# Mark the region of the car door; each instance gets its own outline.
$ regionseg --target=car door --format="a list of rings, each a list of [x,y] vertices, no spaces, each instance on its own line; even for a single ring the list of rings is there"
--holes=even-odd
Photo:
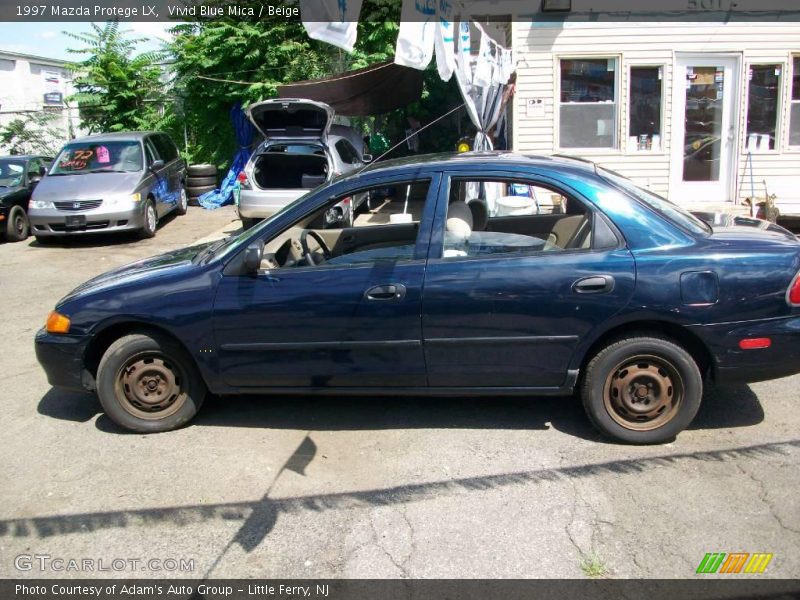
[[[339,258],[319,266],[264,268],[255,274],[225,275],[219,283],[214,306],[213,323],[221,376],[228,385],[240,388],[334,388],[338,387],[391,388],[424,386],[426,382],[420,320],[422,289],[430,232],[439,184],[439,175],[414,178],[427,183],[427,192],[423,197],[424,207],[418,221],[397,225],[366,225],[362,228],[321,231],[337,240],[329,244]],[[265,235],[268,248],[284,239],[294,243],[291,233],[294,223],[287,223]],[[360,190],[351,186],[329,200],[320,210],[320,221],[325,211]],[[404,254],[399,258],[387,258],[387,253],[402,246]],[[391,231],[409,233],[405,243],[393,238]],[[364,252],[347,254],[347,248],[357,242]]]
[[[147,159],[148,171],[145,176],[151,178],[150,190],[156,201],[156,210],[159,217],[169,212],[171,205],[170,201],[171,197],[170,184],[168,173],[167,161],[160,153],[155,139],[156,135],[148,135],[144,141]],[[164,165],[157,169],[152,167],[157,160],[164,161]]]
[[[165,134],[157,134],[156,138],[159,144],[157,148],[161,157],[165,162],[165,176],[168,180],[169,200],[169,206],[170,210],[176,207],[179,200],[183,171],[183,164],[175,145],[169,137]]]
[[[451,172],[442,183],[433,229],[423,297],[423,338],[430,385],[436,387],[516,387],[559,388],[567,382],[569,361],[580,339],[627,304],[634,288],[635,270],[633,259],[613,225],[570,188],[550,179],[517,176],[501,172],[464,176]],[[550,235],[542,236],[532,224],[529,235],[523,235],[522,221],[516,227],[508,227],[509,216],[490,216],[479,232],[469,232],[463,242],[465,250],[442,250],[447,241],[450,203],[456,195],[451,190],[474,180],[471,189],[491,189],[491,184],[507,185],[511,182],[543,186],[570,199],[575,214],[563,214]],[[570,247],[571,234],[563,234],[565,248],[558,247],[557,236],[571,229],[579,231],[578,208],[588,221],[589,233],[577,247]],[[533,223],[539,215],[529,214],[515,217]],[[552,215],[540,215],[555,221]]]

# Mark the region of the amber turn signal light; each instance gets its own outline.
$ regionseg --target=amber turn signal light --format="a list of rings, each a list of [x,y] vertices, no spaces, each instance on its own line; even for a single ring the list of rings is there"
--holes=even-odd
[[[68,333],[70,326],[70,319],[67,317],[53,310],[49,315],[47,320],[46,329],[50,333]]]

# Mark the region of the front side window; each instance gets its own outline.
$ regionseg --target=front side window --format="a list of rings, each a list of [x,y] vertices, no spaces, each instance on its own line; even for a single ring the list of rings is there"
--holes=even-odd
[[[617,60],[613,58],[588,58],[584,59],[561,59],[560,64],[560,148],[617,148],[617,86],[616,82]]]
[[[800,56],[793,57],[793,74],[791,96],[790,121],[790,146],[800,146]]]
[[[582,203],[542,184],[520,180],[474,180],[453,178],[450,185],[442,255],[445,260],[479,257],[588,249],[592,247],[592,215]]]
[[[662,132],[661,127],[663,66],[638,66],[630,68],[629,130],[628,151],[661,151]]]
[[[267,242],[263,254],[262,269],[302,268],[332,266],[359,266],[382,263],[386,264],[412,260],[414,256],[420,222],[430,186],[430,180],[424,179],[398,183],[393,183],[360,190],[340,196]]]
[[[779,93],[781,86],[781,75],[782,67],[778,63],[768,65],[751,65],[749,69],[747,126],[747,136],[746,147],[748,152],[775,150],[777,142],[777,129],[779,109]]]
[[[15,187],[21,185],[24,173],[25,166],[24,162],[17,160],[9,160],[0,160],[0,187]]]
[[[356,164],[360,162],[360,159],[357,152],[351,143],[344,139],[341,139],[335,143],[335,147],[342,161],[346,164]]]
[[[64,147],[56,159],[49,175],[71,175],[101,172],[135,172],[143,169],[143,160],[141,147],[138,141],[105,141],[103,142],[87,142],[70,144]]]

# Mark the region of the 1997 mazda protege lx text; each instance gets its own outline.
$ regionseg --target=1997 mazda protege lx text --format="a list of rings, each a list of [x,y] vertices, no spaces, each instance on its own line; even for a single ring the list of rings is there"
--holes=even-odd
[[[691,423],[700,405],[704,378],[749,382],[800,373],[800,242],[783,229],[712,228],[669,202],[594,164],[559,158],[531,158],[513,154],[471,153],[382,162],[316,189],[248,232],[213,243],[172,252],[112,271],[83,284],[61,300],[36,338],[37,356],[53,386],[96,391],[107,414],[120,425],[141,432],[167,431],[185,424],[197,413],[206,394],[295,393],[470,395],[569,395],[577,388],[590,419],[605,435],[630,444],[667,442]],[[323,215],[330,206],[363,192],[373,199],[350,227],[325,228]]]

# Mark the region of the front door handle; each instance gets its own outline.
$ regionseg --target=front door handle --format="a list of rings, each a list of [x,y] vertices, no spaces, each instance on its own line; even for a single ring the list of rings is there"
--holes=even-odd
[[[605,275],[601,276],[592,276],[580,279],[573,284],[572,289],[575,293],[582,294],[591,294],[608,293],[613,291],[615,282],[612,276]]]
[[[364,294],[364,297],[368,300],[380,300],[384,301],[395,300],[401,300],[405,297],[406,291],[406,287],[401,284],[388,284],[384,285],[380,285],[369,288]]]

